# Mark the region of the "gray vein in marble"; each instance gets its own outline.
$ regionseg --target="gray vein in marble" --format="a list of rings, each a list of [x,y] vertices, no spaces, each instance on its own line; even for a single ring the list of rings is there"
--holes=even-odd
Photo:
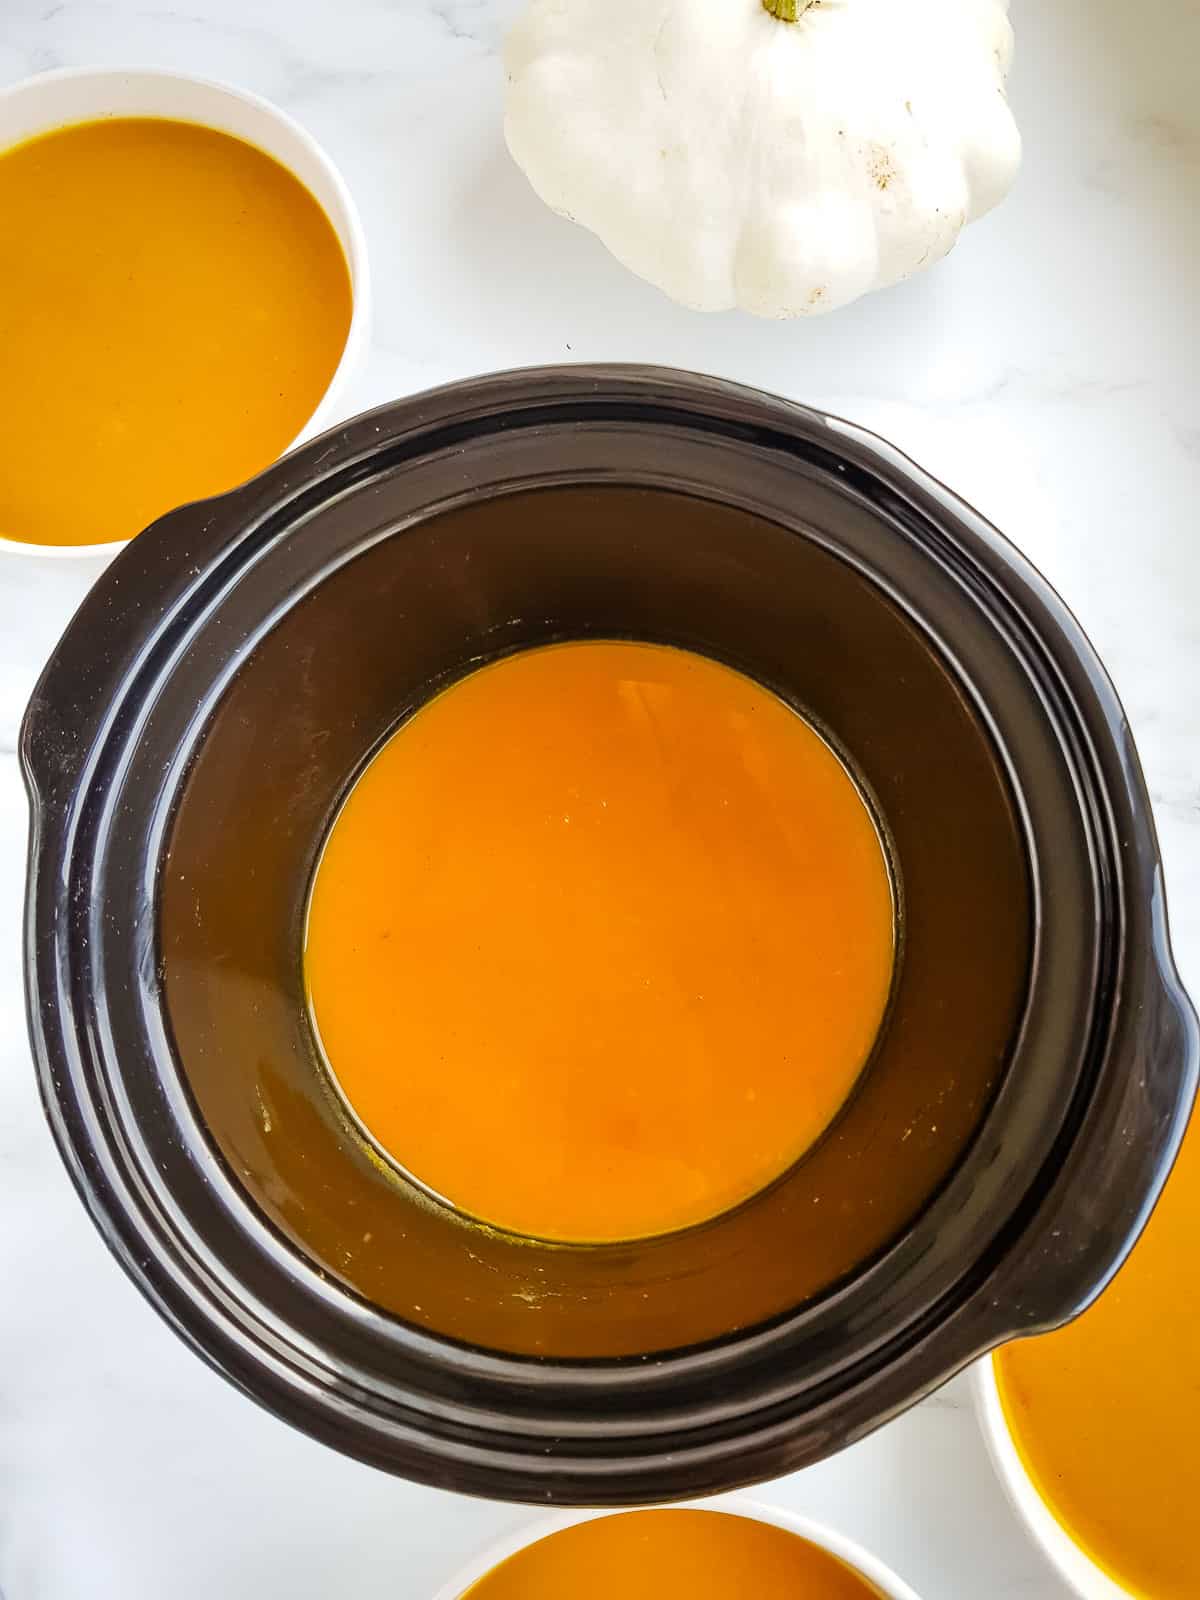
[[[496,50],[501,42],[504,30],[502,19],[496,15],[496,7],[491,0],[428,0],[430,13],[440,21],[452,38],[481,45],[488,52]]]

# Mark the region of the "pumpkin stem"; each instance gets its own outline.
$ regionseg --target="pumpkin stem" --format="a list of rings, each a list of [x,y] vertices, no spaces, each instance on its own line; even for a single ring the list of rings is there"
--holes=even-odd
[[[801,14],[813,4],[816,0],[762,0],[763,7],[770,15],[783,22],[788,23],[795,23]]]

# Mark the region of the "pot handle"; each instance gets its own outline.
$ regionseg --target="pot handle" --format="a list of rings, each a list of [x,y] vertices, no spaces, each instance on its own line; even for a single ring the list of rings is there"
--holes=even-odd
[[[87,762],[105,728],[122,715],[123,692],[146,654],[146,639],[172,618],[194,578],[197,566],[212,555],[214,526],[229,527],[230,506],[244,491],[235,489],[231,494],[189,504],[169,511],[132,540],[102,572],[79,606],[38,679],[22,719],[18,749],[36,826],[64,811]],[[146,616],[152,602],[155,615]]]
[[[1111,1281],[1140,1236],[1169,1176],[1188,1122],[1200,1074],[1200,1033],[1196,1013],[1179,977],[1170,949],[1161,868],[1155,868],[1148,947],[1132,962],[1131,990],[1142,995],[1141,1002],[1122,1004],[1123,1023],[1107,1047],[1113,1063],[1101,1071],[1102,1089],[1086,1110],[1069,1155],[1033,1221],[1006,1256],[983,1300],[988,1349],[1011,1338],[1059,1327],[1087,1308]]]

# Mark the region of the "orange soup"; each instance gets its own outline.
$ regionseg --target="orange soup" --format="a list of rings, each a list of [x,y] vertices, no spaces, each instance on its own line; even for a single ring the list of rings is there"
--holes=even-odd
[[[339,239],[319,203],[297,179],[263,152],[229,135],[199,125],[151,118],[115,118],[69,126],[20,144],[0,156],[0,538],[50,545],[86,545],[126,539],[176,504],[228,489],[264,467],[288,447],[314,412],[340,360],[351,320],[351,284]]]
[[[828,745],[788,705],[740,673],[682,649],[596,640],[528,650],[473,673],[427,703],[388,741],[354,785],[330,833],[311,891],[305,967],[313,1017],[334,1078],[365,1131],[413,1178],[453,1206],[496,1227],[551,1240],[610,1241],[668,1232],[713,1217],[756,1193],[798,1160],[835,1118],[868,1060],[890,990],[894,929],[891,881],[877,829],[858,789]]]
[[[550,1535],[507,1559],[467,1590],[461,1600],[883,1600],[882,1591],[831,1554],[788,1530],[737,1515],[705,1510],[672,1509],[625,1513],[588,1520]]]
[[[1195,1284],[1200,1261],[1200,1121],[1194,1118],[1175,1168],[1147,1228],[1121,1272],[1100,1299],[1073,1324],[1050,1335],[1010,1345],[994,1358],[1002,1403],[1017,1447],[1040,1495],[1074,1540],[1123,1587],[1147,1600],[1195,1600],[1200,1594],[1200,1542],[1194,1522],[1200,1442],[1200,1322]]]

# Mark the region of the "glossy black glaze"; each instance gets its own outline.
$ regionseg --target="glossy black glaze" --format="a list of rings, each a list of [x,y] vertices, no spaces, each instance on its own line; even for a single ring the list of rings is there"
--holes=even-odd
[[[888,446],[851,426],[718,381],[648,369],[578,369],[498,375],[387,407],[323,436],[232,495],[173,513],[132,543],[85,602],[34,692],[21,739],[33,817],[26,937],[31,1028],[48,1116],[75,1183],[118,1258],[164,1315],[202,1355],[263,1404],[353,1455],[424,1480],[491,1496],[605,1503],[666,1499],[775,1475],[812,1461],[876,1426],[1000,1340],[1066,1319],[1102,1288],[1136,1237],[1169,1169],[1196,1085],[1197,1026],[1170,959],[1157,846],[1136,755],[1115,694],[1077,624],[1035,571],[986,523]],[[885,1247],[790,1304],[730,1305],[707,1327],[682,1288],[713,1259],[673,1257],[660,1314],[623,1350],[591,1311],[597,1284],[573,1279],[581,1311],[563,1315],[555,1359],[533,1356],[523,1324],[504,1320],[488,1347],[464,1323],[449,1330],[353,1293],[293,1242],[305,1218],[272,1213],[252,1171],[234,1174],[224,1133],[199,1117],[203,1049],[226,1048],[197,1010],[164,1003],[164,977],[193,958],[165,873],[183,863],[208,897],[197,925],[216,914],[213,884],[236,858],[210,854],[187,810],[220,804],[218,752],[241,750],[230,793],[256,758],[290,746],[287,677],[273,668],[274,701],[253,702],[255,739],[239,748],[229,732],[242,690],[328,596],[410,541],[429,543],[396,622],[396,657],[414,657],[375,708],[349,647],[327,659],[296,653],[296,697],[337,673],[347,731],[339,761],[313,756],[325,792],[313,819],[409,697],[486,653],[586,630],[656,634],[736,659],[806,704],[828,691],[825,719],[878,793],[904,752],[885,754],[887,718],[854,724],[865,694],[839,698],[815,671],[823,649],[849,669],[894,624],[922,646],[988,740],[1027,855],[1033,918],[1028,988],[999,1086],[956,1168]],[[583,553],[537,616],[502,608],[513,584],[540,581],[538,546],[493,566],[482,585],[454,555],[474,510],[514,491],[577,491]],[[807,652],[787,639],[789,615],[820,625],[803,592],[763,578],[803,544],[873,601],[879,621],[839,643],[837,611]],[[628,494],[646,491],[713,507],[713,539],[665,570]],[[294,913],[266,919],[243,963],[270,962],[295,938]],[[901,716],[914,698],[881,652],[874,694]],[[772,1232],[756,1224],[736,1248],[767,1250],[749,1285],[770,1279]],[[744,565],[729,558],[733,512],[754,520]],[[363,603],[362,628],[386,654],[386,612]],[[593,513],[602,489],[627,496],[607,532]],[[600,1282],[618,1294],[640,1267],[612,1261]],[[883,795],[884,817],[903,834],[903,794]],[[632,1300],[612,1327],[637,1330]],[[931,768],[942,724],[926,728]],[[321,725],[320,749],[346,732]]]

